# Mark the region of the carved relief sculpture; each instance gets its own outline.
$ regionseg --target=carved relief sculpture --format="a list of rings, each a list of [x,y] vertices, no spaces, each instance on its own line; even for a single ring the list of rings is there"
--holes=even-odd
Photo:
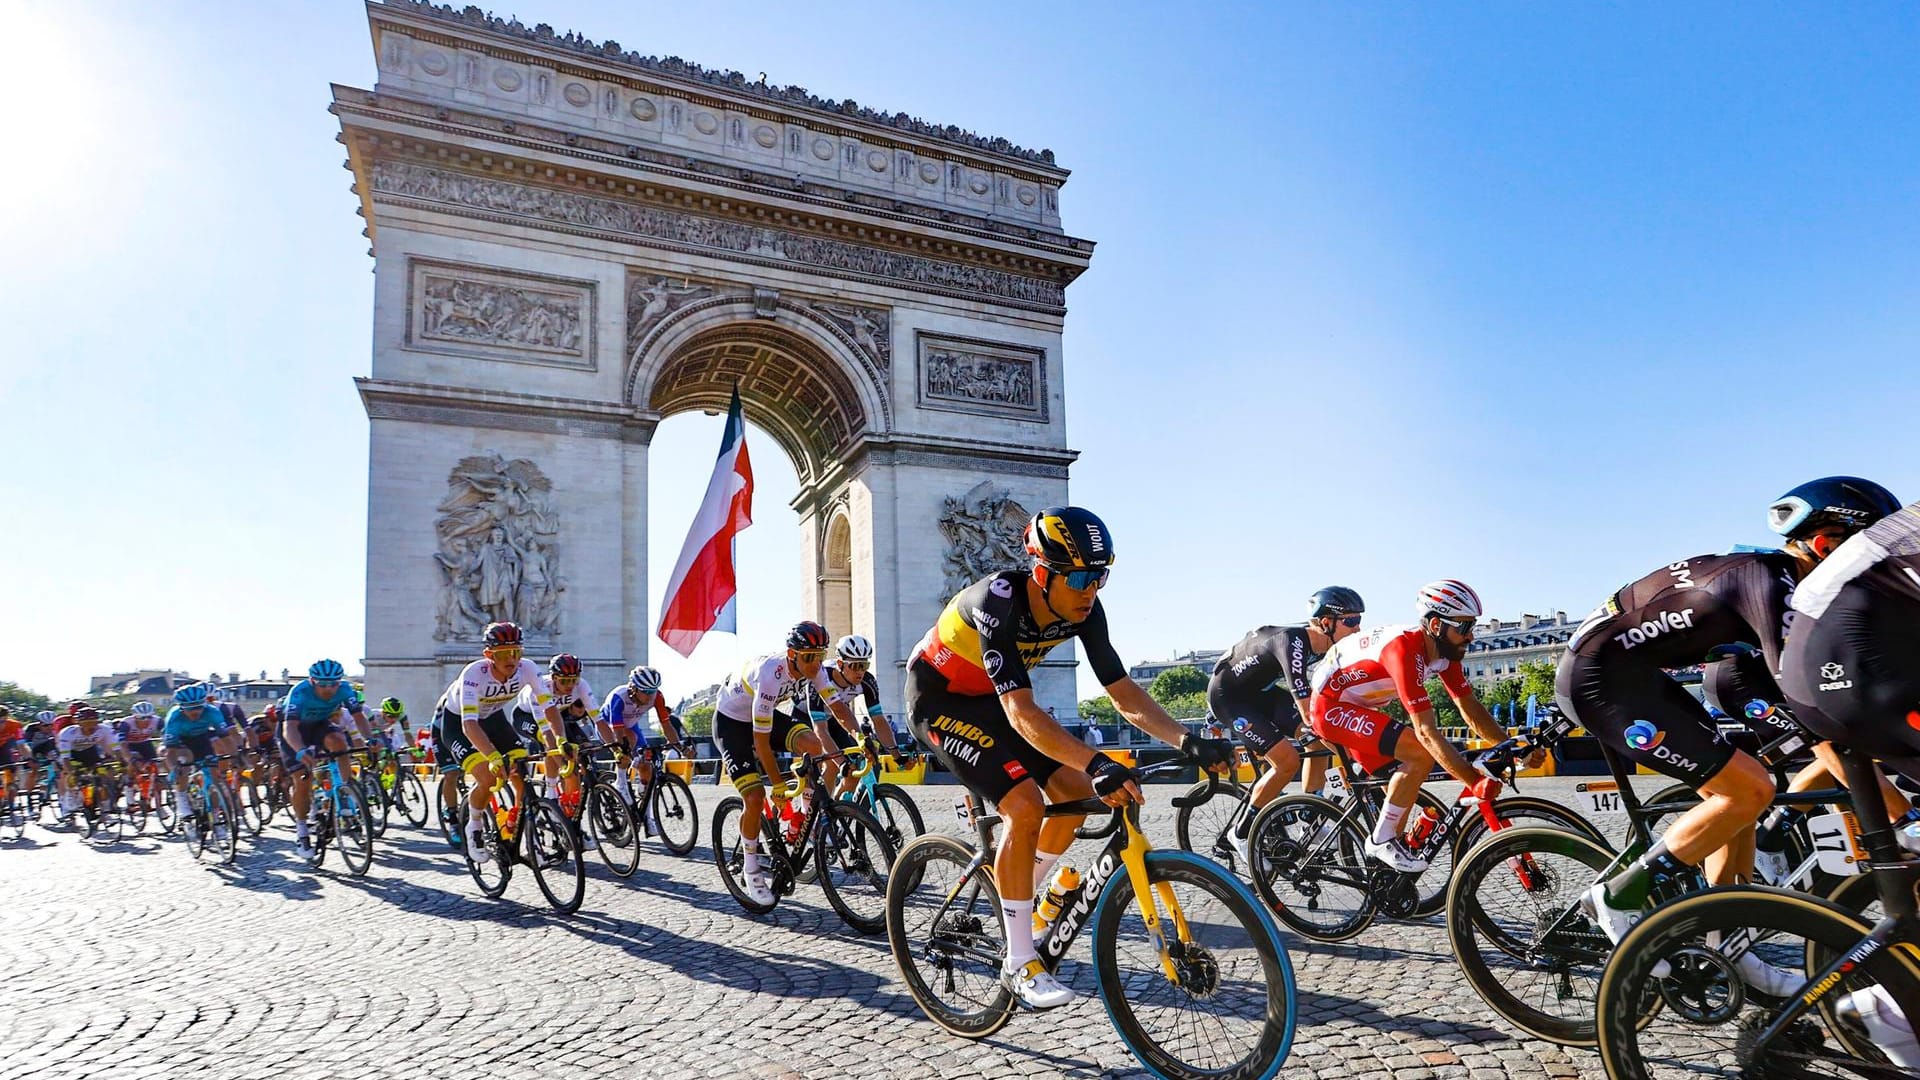
[[[1047,420],[1044,353],[1037,349],[965,338],[951,338],[922,334],[918,336],[920,405],[927,407],[986,414],[1008,414],[1022,419]]]
[[[594,284],[416,259],[410,262],[408,346],[414,349],[580,367],[593,367],[591,348]]]
[[[846,334],[856,346],[866,352],[882,371],[890,370],[891,359],[890,336],[890,312],[848,305],[820,303],[814,308]]]
[[[991,481],[983,481],[961,497],[946,497],[938,525],[948,544],[944,559],[943,595],[951,595],[984,576],[1004,570],[1023,568],[1027,563],[1024,544],[1024,530],[1031,514],[1003,489],[995,490]]]
[[[560,527],[550,503],[551,483],[532,461],[495,455],[464,457],[449,474],[449,493],[439,506],[435,532],[440,546],[434,557],[442,573],[442,595],[434,636],[437,641],[471,642],[490,621],[515,621],[529,636],[551,640],[561,633],[560,601],[567,584],[557,573],[555,541]]]
[[[632,355],[651,330],[670,314],[689,303],[715,294],[713,287],[686,279],[644,274],[629,269],[627,289],[627,332],[628,354]]]

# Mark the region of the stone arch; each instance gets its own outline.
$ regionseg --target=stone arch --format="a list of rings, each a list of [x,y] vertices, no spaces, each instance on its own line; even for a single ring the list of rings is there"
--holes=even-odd
[[[817,575],[820,620],[836,637],[858,631],[853,624],[852,601],[853,559],[851,518],[844,500],[837,500],[827,515],[820,546],[819,568]]]

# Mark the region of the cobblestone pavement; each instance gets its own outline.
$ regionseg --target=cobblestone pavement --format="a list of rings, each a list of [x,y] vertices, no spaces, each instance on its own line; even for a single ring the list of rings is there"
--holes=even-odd
[[[635,877],[622,882],[593,866],[584,908],[572,918],[553,916],[524,871],[500,901],[485,900],[443,840],[398,824],[388,832],[366,879],[309,870],[294,857],[284,819],[226,870],[195,865],[177,844],[150,836],[98,847],[70,832],[36,827],[0,851],[0,1079],[381,1076],[462,1077],[616,1075],[794,1077],[889,1076],[1141,1076],[1095,1001],[1041,1016],[1024,1013],[989,1041],[951,1038],[921,1016],[895,971],[885,940],[852,935],[810,885],[762,920],[745,916],[721,885],[705,844],[718,788],[698,783],[702,843],[684,860],[650,846]],[[1439,921],[1380,922],[1351,942],[1327,946],[1288,937],[1302,1016],[1286,1075],[1324,1077],[1566,1077],[1599,1075],[1596,1057],[1518,1038],[1490,1014],[1458,974]],[[960,830],[950,810],[956,787],[916,788],[930,827]],[[1152,787],[1147,822],[1156,843],[1172,844],[1170,788]],[[1084,994],[1095,993],[1082,939],[1064,971]],[[1528,794],[1571,795],[1572,781],[1525,782]]]

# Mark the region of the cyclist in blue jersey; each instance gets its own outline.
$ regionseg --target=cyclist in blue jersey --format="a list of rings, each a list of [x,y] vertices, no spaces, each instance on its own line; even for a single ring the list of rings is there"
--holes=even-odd
[[[656,669],[642,665],[631,670],[627,686],[609,696],[601,706],[597,718],[597,727],[602,741],[614,749],[618,761],[615,783],[621,797],[631,802],[632,795],[628,774],[630,768],[637,773],[643,786],[652,780],[651,766],[643,757],[630,765],[631,751],[643,744],[657,751],[669,743],[683,756],[692,757],[678,730],[677,720],[668,709],[660,690],[662,678]],[[653,712],[659,735],[649,733],[648,711]]]
[[[162,726],[161,741],[168,754],[179,814],[184,818],[191,814],[187,793],[190,771],[187,767],[197,760],[232,753],[233,747],[229,721],[210,699],[209,686],[197,682],[174,691],[175,705],[168,711]]]
[[[354,689],[344,683],[345,670],[337,660],[323,659],[310,666],[308,678],[294,685],[280,705],[281,719],[279,737],[280,751],[293,779],[290,799],[294,813],[297,845],[303,858],[311,854],[308,815],[311,809],[311,776],[302,766],[318,747],[337,753],[350,748],[346,731],[336,722],[343,712],[353,718],[360,737],[354,744],[363,745],[370,730],[363,705]]]

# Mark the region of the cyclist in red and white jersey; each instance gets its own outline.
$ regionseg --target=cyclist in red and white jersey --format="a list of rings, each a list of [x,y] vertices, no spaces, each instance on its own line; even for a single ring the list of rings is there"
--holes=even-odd
[[[1315,672],[1311,710],[1316,735],[1344,747],[1367,772],[1378,772],[1397,760],[1401,765],[1388,784],[1386,801],[1364,854],[1404,874],[1425,870],[1426,862],[1414,855],[1400,838],[1401,829],[1423,783],[1436,762],[1480,798],[1490,800],[1499,792],[1499,781],[1479,771],[1441,735],[1424,682],[1436,675],[1477,737],[1492,743],[1507,737],[1474,693],[1461,666],[1482,609],[1477,593],[1461,582],[1449,579],[1426,584],[1418,594],[1419,623],[1372,628],[1335,643]],[[1398,697],[1413,723],[1398,720],[1381,710]]]

